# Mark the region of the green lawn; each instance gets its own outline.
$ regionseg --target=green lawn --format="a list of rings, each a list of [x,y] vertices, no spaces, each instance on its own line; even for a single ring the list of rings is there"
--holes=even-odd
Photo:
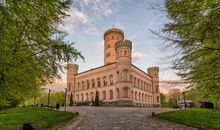
[[[52,128],[74,117],[75,114],[70,112],[62,112],[54,110],[50,110],[41,108],[15,108],[17,109],[12,109],[1,111],[0,112],[0,129],[6,129],[8,130],[13,129],[22,128],[22,127],[24,123],[33,121],[37,123],[38,128],[43,129]]]
[[[219,110],[205,109],[193,108],[195,109],[180,110],[169,112],[162,113],[155,115],[160,118],[169,120],[185,124],[189,125],[198,126],[203,128],[218,129],[220,130],[220,112]]]

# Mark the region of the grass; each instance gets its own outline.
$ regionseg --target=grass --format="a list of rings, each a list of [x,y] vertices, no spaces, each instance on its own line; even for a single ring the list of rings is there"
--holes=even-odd
[[[206,109],[194,108],[192,109],[182,110],[162,113],[155,115],[160,118],[177,122],[188,125],[195,126],[203,128],[213,129],[217,129],[220,130],[220,111],[218,110]]]
[[[54,110],[50,110],[41,108],[14,108],[16,109],[12,109],[0,111],[0,129],[5,129],[9,130],[16,129],[20,129],[22,128],[24,123],[31,122],[36,122],[38,128],[41,129],[47,129],[52,128],[64,122],[73,118],[75,114],[70,112],[63,112]]]

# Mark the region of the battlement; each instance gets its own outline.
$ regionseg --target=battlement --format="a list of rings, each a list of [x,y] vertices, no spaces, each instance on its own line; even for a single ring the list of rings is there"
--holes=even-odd
[[[120,47],[127,47],[131,49],[132,49],[132,42],[129,40],[124,39],[126,40],[121,40],[117,42],[116,41],[115,50],[116,50]]]
[[[159,71],[159,67],[151,67],[147,69],[148,72],[153,71]]]

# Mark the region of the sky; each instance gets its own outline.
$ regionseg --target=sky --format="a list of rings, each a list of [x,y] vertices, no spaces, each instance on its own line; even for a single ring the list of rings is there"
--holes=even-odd
[[[133,45],[132,56],[132,61],[134,65],[135,65],[144,71],[147,71],[147,67],[156,66],[160,67],[160,80],[180,79],[176,75],[174,70],[167,69],[171,67],[170,61],[166,57],[172,54],[172,50],[164,50],[162,46],[163,43],[162,40],[157,38],[150,30],[158,32],[162,30],[163,25],[168,22],[165,14],[152,8],[153,5],[157,4],[159,0],[75,0],[72,5],[71,9],[68,11],[69,17],[65,18],[63,24],[58,27],[68,33],[66,40],[75,43],[74,47],[80,51],[85,58],[85,61],[79,59],[73,62],[74,63],[79,65],[79,72],[81,72],[104,65],[104,44],[103,35],[106,30],[113,27],[123,30],[125,35],[125,39],[131,40]],[[66,79],[66,72],[62,76],[62,80],[57,81],[53,86],[61,86],[65,85]],[[161,2],[159,6],[163,6]]]

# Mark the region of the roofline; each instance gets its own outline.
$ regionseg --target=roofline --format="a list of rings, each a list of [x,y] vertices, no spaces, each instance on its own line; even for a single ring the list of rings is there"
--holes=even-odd
[[[104,32],[103,38],[105,39],[106,35],[112,32],[117,32],[122,34],[124,40],[124,33],[121,29],[117,28],[111,28],[107,30]]]
[[[107,64],[99,67],[93,68],[89,70],[79,73],[75,74],[78,75],[92,71],[98,69],[111,65],[116,63],[117,62],[112,62],[114,63]]]
[[[142,72],[147,75],[151,78],[154,78],[151,76],[147,73],[137,67],[133,64],[131,65],[136,68]]]

